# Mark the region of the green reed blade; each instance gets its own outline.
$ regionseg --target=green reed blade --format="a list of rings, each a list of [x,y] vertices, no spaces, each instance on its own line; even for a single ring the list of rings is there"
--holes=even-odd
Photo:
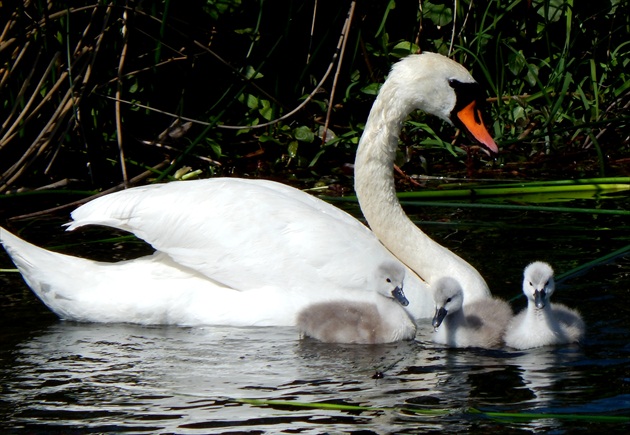
[[[454,410],[442,409],[422,409],[402,407],[376,407],[330,403],[312,402],[306,402],[287,400],[263,399],[236,399],[235,402],[247,404],[255,406],[288,407],[326,410],[349,411],[390,411],[407,412],[416,414],[436,416],[453,414]],[[508,419],[517,420],[525,419],[530,420],[546,419],[577,420],[596,422],[619,423],[626,423],[630,422],[630,417],[626,416],[614,416],[590,414],[539,413],[531,413],[482,411],[475,408],[469,408],[462,411],[465,414],[477,415],[490,418],[504,420]]]

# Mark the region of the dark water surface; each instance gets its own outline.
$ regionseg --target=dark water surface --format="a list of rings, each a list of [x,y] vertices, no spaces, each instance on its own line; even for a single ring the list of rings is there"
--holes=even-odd
[[[516,352],[511,350],[449,349],[433,344],[428,320],[420,324],[416,341],[384,345],[334,345],[299,339],[293,328],[192,328],[83,324],[59,321],[34,297],[17,274],[0,273],[0,343],[0,433],[281,433],[423,433],[497,432],[514,433],[541,431],[553,433],[629,433],[630,423],[599,419],[607,416],[630,417],[630,258],[621,257],[571,276],[559,286],[553,300],[581,310],[588,328],[584,344]],[[519,295],[523,267],[535,259],[550,261],[559,275],[630,244],[628,217],[599,215],[436,208],[408,209],[428,233],[478,267],[496,295],[509,299]],[[11,226],[27,239],[48,246],[92,240],[109,232],[93,229],[68,235],[59,226],[66,218]],[[63,252],[78,253],[101,259],[133,257],[136,245],[92,245],[68,246]],[[373,408],[369,410],[345,410],[245,403],[242,399],[256,399],[358,405]],[[586,200],[578,206],[628,210],[628,197],[599,202]],[[492,412],[551,414],[555,416],[530,418],[491,415]],[[4,251],[0,252],[0,268],[12,267]],[[516,311],[525,305],[523,297],[512,301]],[[420,412],[435,410],[435,416]]]

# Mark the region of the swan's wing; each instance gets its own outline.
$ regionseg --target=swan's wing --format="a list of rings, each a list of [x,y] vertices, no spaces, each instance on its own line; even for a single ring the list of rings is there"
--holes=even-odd
[[[397,261],[366,227],[346,213],[301,191],[278,183],[238,179],[210,179],[137,187],[101,197],[79,208],[72,213],[74,221],[69,226],[70,230],[89,224],[104,225],[128,231],[151,244],[156,250],[166,253],[175,261],[233,288],[245,290],[263,284],[287,288],[303,286],[307,283],[313,288],[320,286],[360,289],[373,289],[374,283],[369,282],[382,261]]]
[[[31,289],[60,318],[73,321],[86,322],[157,324],[173,324],[190,326],[207,325],[264,326],[293,325],[295,318],[295,309],[290,298],[278,289],[262,287],[246,293],[227,288],[198,273],[173,262],[167,254],[158,253],[128,261],[111,263],[99,262],[50,251],[28,243],[0,227],[0,240]]]

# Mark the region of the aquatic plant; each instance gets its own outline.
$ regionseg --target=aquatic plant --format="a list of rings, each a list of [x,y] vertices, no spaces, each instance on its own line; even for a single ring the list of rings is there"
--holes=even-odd
[[[0,152],[0,193],[26,187],[73,185],[100,188],[169,179],[230,174],[284,178],[312,187],[321,183],[351,185],[344,168],[352,160],[372,98],[394,61],[418,50],[443,52],[468,66],[487,90],[495,135],[503,149],[497,160],[472,153],[468,142],[456,135],[450,143],[439,139],[453,129],[418,113],[411,117],[404,131],[399,164],[408,173],[434,173],[437,163],[450,172],[463,171],[469,178],[483,171],[522,177],[560,175],[575,177],[608,176],[624,173],[628,163],[627,108],[630,103],[629,50],[628,0],[578,4],[571,0],[546,0],[475,3],[471,1],[406,3],[369,1],[330,4],[302,2],[262,2],[253,7],[238,0],[214,1],[184,6],[168,0],[149,3],[60,3],[35,0],[6,7],[0,43],[2,50]]]

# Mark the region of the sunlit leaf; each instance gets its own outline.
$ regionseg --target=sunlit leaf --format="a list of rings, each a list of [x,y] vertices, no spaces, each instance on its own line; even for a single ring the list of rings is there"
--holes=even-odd
[[[263,118],[269,121],[273,118],[273,109],[271,106],[270,102],[267,100],[262,100],[258,101],[260,102],[262,106],[259,110],[259,112]]]
[[[399,58],[405,57],[411,54],[420,52],[420,47],[408,41],[402,41],[394,46],[391,52],[392,55]]]
[[[287,148],[288,153],[291,158],[295,158],[297,155],[298,148],[299,144],[297,140],[295,140],[290,142]]]
[[[257,109],[258,107],[258,99],[253,95],[252,94],[248,94],[246,97],[246,105],[251,109]]]
[[[248,79],[253,80],[261,78],[265,76],[250,65],[248,65],[245,71],[245,75]]]

